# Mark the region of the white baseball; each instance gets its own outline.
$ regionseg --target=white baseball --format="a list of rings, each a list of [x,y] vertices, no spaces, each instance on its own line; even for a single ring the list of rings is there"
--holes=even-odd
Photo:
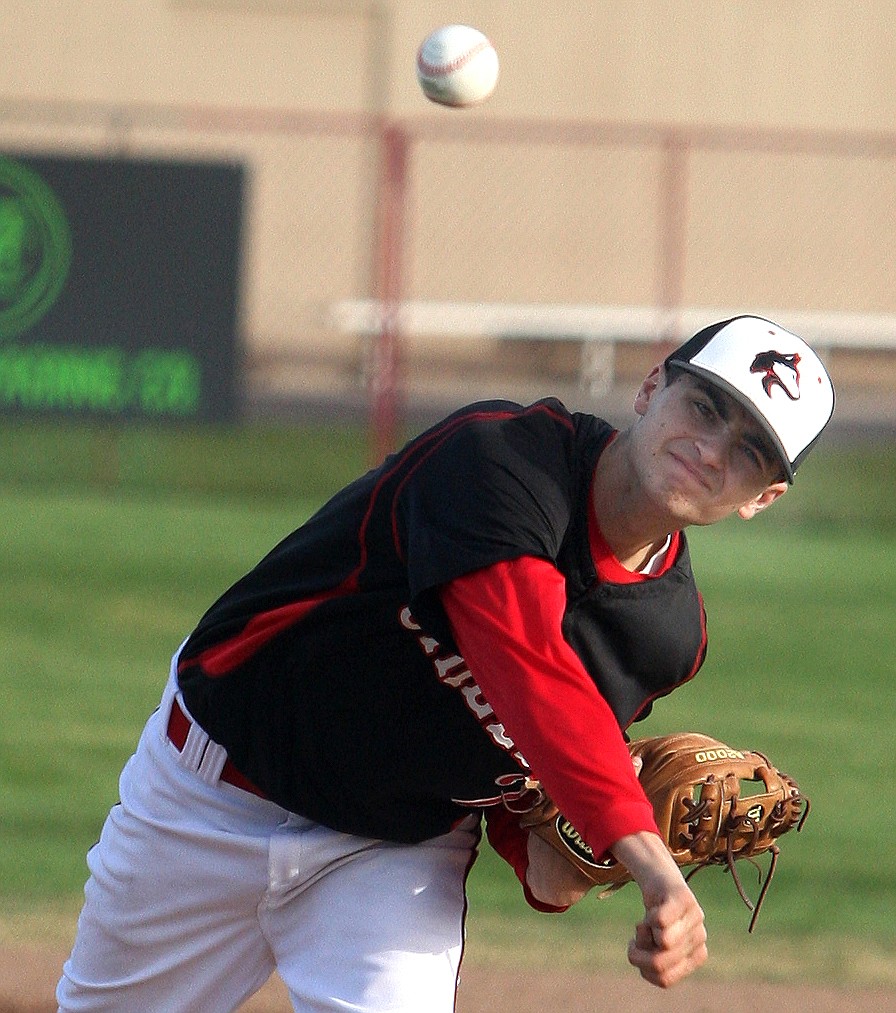
[[[485,35],[476,29],[465,25],[447,25],[434,30],[422,43],[417,53],[416,70],[419,85],[428,99],[443,105],[460,108],[478,104],[486,100],[496,88],[499,71],[499,63],[496,51]]]

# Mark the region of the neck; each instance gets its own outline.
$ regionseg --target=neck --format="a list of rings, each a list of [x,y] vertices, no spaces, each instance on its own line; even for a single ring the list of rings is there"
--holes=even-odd
[[[593,480],[592,495],[596,514],[605,540],[615,556],[626,569],[634,571],[640,570],[662,545],[676,526],[664,512],[657,511],[642,492],[628,461],[628,441],[624,431],[605,449],[598,461]]]

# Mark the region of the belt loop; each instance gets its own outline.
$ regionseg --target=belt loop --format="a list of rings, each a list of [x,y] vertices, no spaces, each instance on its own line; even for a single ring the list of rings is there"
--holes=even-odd
[[[215,785],[221,778],[222,772],[228,757],[226,751],[223,747],[206,736],[206,747],[195,770],[202,780],[209,784]],[[194,724],[194,728],[198,727]]]
[[[202,763],[207,748],[209,744],[209,736],[196,723],[192,722],[184,748],[181,753],[182,762],[189,770],[197,771]]]
[[[203,762],[210,740],[208,735],[192,718],[180,697],[180,693],[177,693],[172,702],[172,714],[179,710],[189,724],[189,729],[182,747],[179,751],[179,760],[182,766],[193,772],[198,771]]]
[[[206,732],[195,722],[179,699],[179,694],[172,693],[166,725],[166,738],[176,751],[178,763],[207,783],[213,785],[221,781],[266,800],[267,796],[239,771],[229,759],[225,748],[212,740]]]

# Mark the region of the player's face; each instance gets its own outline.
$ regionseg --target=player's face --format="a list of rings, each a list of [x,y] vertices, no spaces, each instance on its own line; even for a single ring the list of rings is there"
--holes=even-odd
[[[640,417],[637,427],[636,463],[644,490],[657,506],[670,512],[681,525],[710,524],[735,512],[747,520],[787,491],[787,483],[780,478],[780,465],[759,423],[731,397],[695,376],[685,373],[668,383],[660,366],[645,379],[634,406]]]

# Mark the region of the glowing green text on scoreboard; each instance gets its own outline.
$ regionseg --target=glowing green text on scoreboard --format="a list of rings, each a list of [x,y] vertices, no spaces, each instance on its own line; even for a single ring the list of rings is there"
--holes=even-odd
[[[0,347],[0,408],[13,408],[27,411],[58,410],[117,414],[134,410],[150,416],[183,418],[194,415],[199,411],[201,396],[201,368],[198,359],[189,352],[148,348],[131,352],[120,348],[94,348],[62,347],[38,345]]]
[[[240,163],[162,158],[5,154],[0,150],[0,416],[19,414],[208,422],[234,419],[238,406],[237,297],[239,283],[244,170]]]

